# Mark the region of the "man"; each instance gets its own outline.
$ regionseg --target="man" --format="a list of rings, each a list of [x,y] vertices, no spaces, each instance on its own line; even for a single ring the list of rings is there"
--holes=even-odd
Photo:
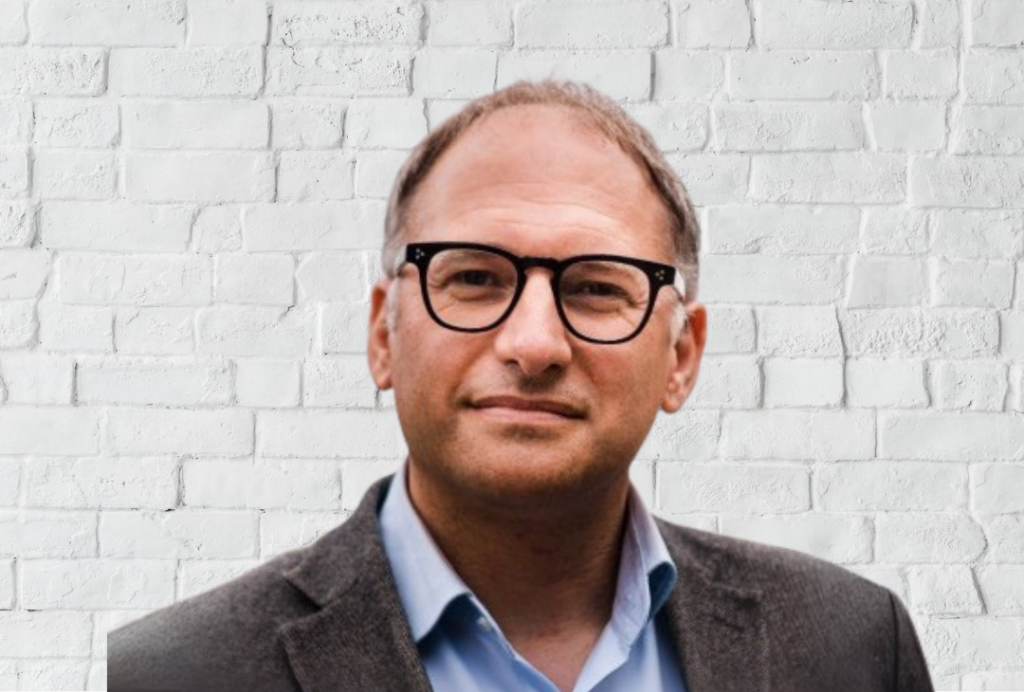
[[[223,587],[163,610],[110,635],[110,688],[166,688],[348,690],[831,690],[930,690],[929,678],[909,617],[892,594],[836,567],[799,554],[654,522],[629,484],[628,468],[658,413],[678,411],[694,386],[705,339],[706,311],[695,301],[698,229],[686,193],[645,132],[611,102],[583,86],[546,83],[516,85],[472,103],[421,143],[400,174],[389,206],[384,257],[386,277],[372,289],[368,362],[378,388],[391,389],[410,454],[401,473],[373,487],[352,519],[308,548],[285,555]]]

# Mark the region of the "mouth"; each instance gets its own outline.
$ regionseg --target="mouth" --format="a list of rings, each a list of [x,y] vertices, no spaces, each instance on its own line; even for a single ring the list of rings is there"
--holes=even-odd
[[[513,420],[535,420],[539,422],[581,419],[585,416],[583,408],[573,403],[552,399],[536,399],[511,396],[493,396],[474,400],[470,402],[470,408],[492,415]]]

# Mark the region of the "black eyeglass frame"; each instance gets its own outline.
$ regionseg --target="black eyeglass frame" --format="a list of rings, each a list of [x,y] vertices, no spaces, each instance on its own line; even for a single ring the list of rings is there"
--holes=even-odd
[[[450,330],[467,333],[478,333],[492,330],[505,321],[515,308],[525,286],[527,269],[539,267],[551,270],[551,285],[557,311],[563,324],[569,332],[579,339],[592,343],[612,345],[626,342],[636,337],[646,325],[652,313],[660,288],[667,286],[673,286],[685,303],[685,288],[677,279],[677,269],[671,265],[632,257],[609,254],[591,254],[574,256],[560,260],[555,258],[531,256],[519,256],[504,249],[484,244],[465,242],[426,242],[407,244],[395,267],[395,274],[406,262],[415,265],[419,271],[420,284],[423,301],[428,313],[435,322]],[[585,261],[611,261],[623,263],[640,269],[648,277],[650,293],[646,308],[642,318],[633,332],[621,338],[610,340],[595,339],[582,334],[573,327],[565,313],[560,294],[560,278],[570,266]],[[455,326],[444,321],[436,313],[430,301],[427,274],[430,262],[439,252],[462,249],[489,252],[508,259],[516,268],[517,280],[515,292],[508,306],[502,314],[489,325],[471,328]]]

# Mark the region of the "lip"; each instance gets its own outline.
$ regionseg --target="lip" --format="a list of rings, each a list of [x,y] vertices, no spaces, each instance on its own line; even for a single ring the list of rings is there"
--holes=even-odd
[[[585,416],[582,408],[571,403],[552,399],[535,399],[512,396],[491,396],[478,399],[471,402],[471,408],[478,410],[510,418],[567,419],[580,419]]]

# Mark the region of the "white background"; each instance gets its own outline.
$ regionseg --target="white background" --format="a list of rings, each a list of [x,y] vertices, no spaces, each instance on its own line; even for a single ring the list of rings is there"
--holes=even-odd
[[[404,449],[388,396],[377,398],[364,358],[367,287],[376,275],[385,196],[407,150],[465,100],[521,78],[559,77],[586,80],[620,101],[654,133],[699,205],[704,226],[701,299],[710,306],[710,341],[697,392],[681,414],[661,419],[635,466],[635,480],[652,507],[678,522],[813,552],[892,588],[911,608],[940,689],[1024,689],[1024,3],[1019,0],[724,0],[601,2],[441,1],[437,2],[190,0],[0,0],[0,689],[103,689],[107,629],[231,578],[281,551],[305,544],[346,517],[370,481],[396,468]]]

